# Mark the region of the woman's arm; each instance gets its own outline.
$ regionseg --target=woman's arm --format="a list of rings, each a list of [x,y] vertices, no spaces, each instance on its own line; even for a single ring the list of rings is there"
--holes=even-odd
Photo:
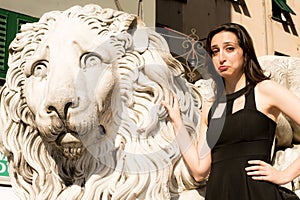
[[[271,118],[276,119],[280,112],[282,112],[299,125],[300,125],[300,98],[291,93],[288,89],[273,81],[264,81],[258,86],[256,98],[257,108]],[[298,157],[292,164],[282,171],[277,170],[270,165],[262,161],[256,160],[248,161],[252,166],[246,168],[247,174],[251,176],[256,180],[264,180],[272,182],[278,184],[284,184],[289,182],[300,175],[300,157]]]
[[[197,145],[194,145],[189,135],[189,134],[184,126],[180,113],[180,109],[179,105],[178,100],[175,94],[173,94],[172,99],[170,104],[164,101],[162,102],[168,112],[174,128],[176,135],[176,139],[185,162],[189,168],[190,172],[196,181],[200,181],[207,177],[209,172],[211,163],[211,159],[210,150],[206,142],[207,118],[209,107],[210,103],[204,103],[201,113],[200,132],[198,138]]]

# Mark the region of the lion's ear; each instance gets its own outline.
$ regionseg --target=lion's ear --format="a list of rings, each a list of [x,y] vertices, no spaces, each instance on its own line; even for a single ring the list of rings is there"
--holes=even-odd
[[[133,46],[134,50],[138,51],[139,53],[143,53],[148,47],[149,40],[148,39],[148,32],[146,28],[139,28],[138,30],[137,28],[135,32],[134,30],[133,37]]]
[[[128,32],[132,35],[133,43],[133,49],[140,53],[143,53],[148,47],[149,43],[149,39],[148,30],[144,25],[139,19],[135,19],[137,20],[134,20]]]
[[[111,29],[116,29],[118,33],[122,33],[126,32],[130,34],[132,37],[132,43],[129,44],[132,45],[133,50],[138,51],[136,52],[142,53],[148,48],[149,38],[148,31],[143,21],[140,20],[136,15],[125,13],[124,13],[120,15],[114,20],[113,25],[109,25]]]

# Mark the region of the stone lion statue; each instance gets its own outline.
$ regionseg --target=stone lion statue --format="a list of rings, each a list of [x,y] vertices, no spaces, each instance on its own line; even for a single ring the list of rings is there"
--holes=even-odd
[[[266,74],[271,76],[271,78],[287,88],[297,96],[300,97],[300,69],[299,71],[300,63],[300,58],[293,57],[277,56],[273,56],[269,55],[267,56],[263,56],[259,57],[259,61],[266,73]],[[278,119],[278,123],[276,132],[277,140],[277,146],[282,147],[290,147],[294,143],[300,143],[300,127],[286,116],[281,114]]]
[[[289,166],[300,154],[300,127],[293,121],[283,114],[278,117],[276,133],[276,144],[274,144],[278,150],[274,157],[274,167],[282,170]],[[271,76],[271,78],[287,88],[291,91],[297,96],[300,97],[300,58],[295,57],[275,56],[268,55],[268,56],[259,57],[259,61],[266,73]],[[294,189],[298,196],[300,197],[300,177],[298,177],[293,180],[294,188],[292,188],[292,183],[285,184],[284,186],[290,189]]]
[[[171,55],[164,39],[154,31],[147,29],[137,16],[110,9],[103,9],[96,5],[87,5],[83,7],[76,6],[64,11],[54,11],[44,14],[38,22],[24,25],[9,47],[9,66],[6,82],[1,91],[0,109],[1,117],[0,121],[1,149],[8,158],[12,186],[20,199],[83,199],[169,199],[173,198],[186,199],[184,195],[196,188],[201,188],[202,183],[196,183],[190,175],[181,158],[179,149],[175,141],[174,132],[166,111],[162,105],[161,100],[168,100],[173,90],[180,99],[181,109],[184,122],[194,141],[197,136],[201,101],[200,93],[182,77],[183,68]],[[197,190],[194,199],[203,199]]]

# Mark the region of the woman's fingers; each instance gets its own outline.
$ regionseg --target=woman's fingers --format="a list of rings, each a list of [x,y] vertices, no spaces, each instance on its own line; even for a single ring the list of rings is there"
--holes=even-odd
[[[172,91],[171,100],[171,107],[175,107],[174,108],[178,107],[179,103],[178,102],[178,98],[174,91]]]
[[[261,166],[249,166],[251,167],[247,167],[245,168],[247,172],[255,171],[260,170],[261,171],[265,170],[265,167]]]
[[[169,111],[170,109],[170,105],[168,104],[169,103],[164,100],[162,100],[162,103],[165,108]]]
[[[170,96],[169,102],[168,102],[165,100],[162,101],[162,103],[167,111],[172,121],[177,123],[177,121],[181,122],[181,113],[178,98],[174,92],[172,90],[172,94]]]
[[[263,170],[259,171],[255,171],[247,172],[247,175],[252,176],[267,176],[268,174],[268,172]]]
[[[268,175],[268,166],[270,166],[266,163],[262,161],[258,160],[251,160],[247,162],[252,165],[250,166],[245,168],[246,172],[247,170],[247,175],[253,176],[258,175]]]
[[[167,110],[169,117],[170,118],[173,125],[175,129],[176,134],[180,128],[181,127],[183,123],[182,121],[180,108],[178,98],[174,92],[172,90],[172,95],[170,95],[170,98],[168,103],[166,100],[162,100],[162,103],[166,110]]]
[[[177,96],[173,90],[172,92],[172,96],[171,94],[170,98],[169,102],[168,102],[164,100],[162,100],[162,103],[170,112],[171,108],[177,109],[175,108],[179,108],[179,101]]]
[[[250,160],[249,159],[248,164],[257,165],[262,165],[266,166],[269,165],[269,164],[263,161],[259,160]]]
[[[250,166],[245,168],[247,175],[252,176],[250,177],[254,180],[260,180],[269,181],[277,184],[281,183],[280,181],[282,172],[275,169],[274,167],[267,163],[263,161],[259,160],[251,160],[247,162],[252,165]]]

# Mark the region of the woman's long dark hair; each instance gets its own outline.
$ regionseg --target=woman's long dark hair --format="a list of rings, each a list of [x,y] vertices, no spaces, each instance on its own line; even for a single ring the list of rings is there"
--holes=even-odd
[[[246,29],[242,26],[238,24],[234,23],[227,23],[218,26],[209,32],[206,41],[206,50],[210,56],[212,56],[211,43],[213,37],[218,33],[224,31],[228,31],[234,33],[237,37],[239,45],[243,49],[244,63],[244,71],[246,78],[247,84],[254,85],[264,80],[271,79],[265,75],[259,63],[255,52],[253,43],[251,38],[249,34]],[[209,63],[208,69],[217,85],[217,97],[220,90],[220,79],[216,76],[219,76],[212,64],[213,63]]]

